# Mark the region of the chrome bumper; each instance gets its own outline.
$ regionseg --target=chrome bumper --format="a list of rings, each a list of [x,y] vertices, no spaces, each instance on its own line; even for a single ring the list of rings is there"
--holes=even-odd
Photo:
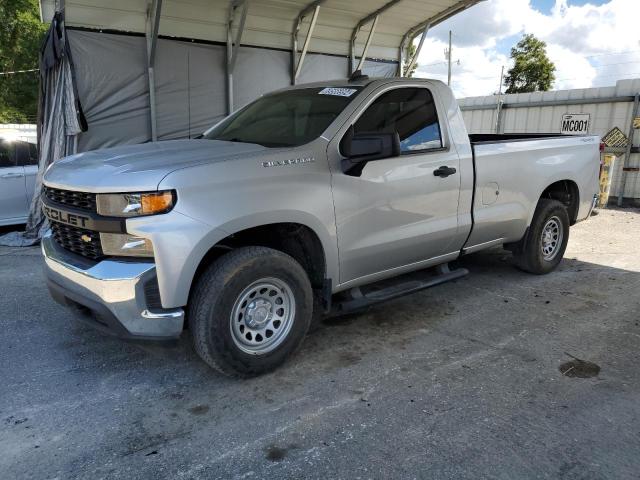
[[[48,231],[42,240],[42,249],[45,260],[45,269],[50,290],[55,300],[68,305],[79,305],[92,311],[98,324],[110,332],[122,337],[146,339],[164,339],[177,338],[182,332],[185,312],[181,309],[148,309],[144,288],[145,284],[156,281],[155,263],[130,261],[104,260],[97,263],[86,260],[60,247]]]

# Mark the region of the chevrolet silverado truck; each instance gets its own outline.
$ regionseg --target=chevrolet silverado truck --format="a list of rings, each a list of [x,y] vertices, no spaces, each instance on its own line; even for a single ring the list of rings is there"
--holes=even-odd
[[[449,263],[466,254],[501,245],[513,252],[515,266],[537,275],[554,271],[564,255],[571,225],[590,216],[598,189],[599,137],[589,136],[467,134],[459,107],[449,88],[439,81],[412,79],[370,79],[361,75],[355,79],[300,85],[267,94],[219,122],[197,139],[165,141],[84,152],[57,161],[46,170],[41,204],[51,226],[42,243],[49,289],[56,300],[75,309],[96,326],[129,339],[176,339],[188,328],[196,350],[205,362],[226,375],[251,376],[274,369],[299,347],[315,315],[350,312],[465,275],[466,269],[449,269]]]

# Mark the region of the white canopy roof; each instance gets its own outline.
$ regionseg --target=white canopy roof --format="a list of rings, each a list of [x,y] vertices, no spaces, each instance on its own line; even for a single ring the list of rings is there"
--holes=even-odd
[[[360,55],[375,17],[380,15],[367,53],[367,57],[395,60],[399,59],[399,47],[407,31],[413,36],[430,23],[430,27],[483,0],[316,0],[245,0],[248,10],[241,44],[291,50],[292,46],[292,34],[296,20],[304,11],[304,18],[300,32],[300,42],[304,40],[316,6],[320,6],[314,31],[309,46],[309,52],[349,55],[352,35],[362,26],[363,30],[356,42],[356,55]],[[163,0],[159,25],[159,35],[223,42],[227,42],[227,24],[231,5],[243,2],[227,0]],[[151,2],[147,0],[67,0],[65,7],[66,25],[70,26],[144,33],[146,29],[147,11]],[[61,0],[41,0],[42,17],[45,22],[52,18],[55,7],[60,5]]]
[[[402,76],[412,70],[429,28],[483,0],[217,0],[40,0],[43,22],[52,19],[56,11],[64,11],[65,26],[141,34],[145,34],[147,50],[146,54],[151,140],[158,139],[155,67],[158,40],[160,36],[222,43],[226,45],[224,72],[226,79],[226,113],[234,112],[234,78],[241,45],[275,49],[291,52],[289,65],[290,83],[295,85],[302,72],[306,54],[329,54],[348,57],[345,74],[349,77],[358,70],[366,71],[367,59],[393,61],[395,74]],[[415,51],[410,55],[408,45],[418,34],[422,37]],[[260,72],[255,71],[248,75],[245,70],[245,77],[259,77]],[[327,78],[323,73],[318,78]]]

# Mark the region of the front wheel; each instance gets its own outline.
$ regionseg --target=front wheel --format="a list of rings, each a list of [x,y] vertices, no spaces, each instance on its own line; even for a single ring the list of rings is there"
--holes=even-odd
[[[560,201],[548,199],[541,199],[537,207],[529,229],[523,243],[521,250],[514,253],[515,263],[517,267],[525,271],[536,274],[545,274],[551,272],[558,266],[562,259],[568,243],[570,222],[566,207]]]
[[[291,257],[279,251],[263,247],[244,247],[227,253],[207,268],[196,284],[189,308],[189,320],[196,351],[207,364],[224,374],[232,376],[251,376],[266,372],[279,366],[301,343],[309,327],[313,310],[313,296],[309,279],[303,268]]]

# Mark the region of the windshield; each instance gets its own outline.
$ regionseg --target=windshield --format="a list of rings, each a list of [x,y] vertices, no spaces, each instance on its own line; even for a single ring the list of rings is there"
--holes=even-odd
[[[271,94],[260,98],[226,119],[204,135],[207,139],[259,144],[266,147],[292,147],[302,145],[318,138],[331,123],[344,109],[356,95],[361,87],[344,88],[326,87],[297,89]]]

